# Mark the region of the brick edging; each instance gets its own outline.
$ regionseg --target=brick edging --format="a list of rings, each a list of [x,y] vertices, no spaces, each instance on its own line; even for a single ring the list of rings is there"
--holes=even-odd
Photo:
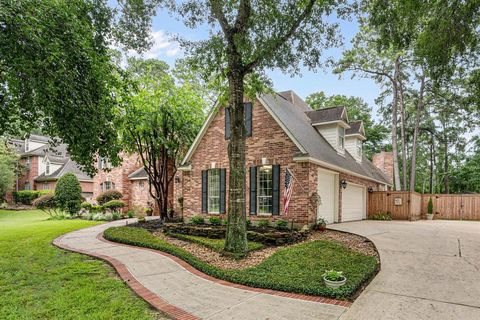
[[[171,259],[180,265],[189,272],[197,276],[215,283],[244,290],[260,293],[308,301],[334,305],[347,308],[351,306],[352,302],[328,298],[319,296],[315,296],[302,294],[285,292],[271,289],[267,289],[251,287],[245,285],[234,283],[228,281],[215,278],[196,269],[183,260],[171,254],[150,248],[136,246],[115,242],[110,241],[104,238],[103,232],[98,234],[96,238],[101,241],[106,243],[124,246],[153,252],[162,255]]]
[[[147,302],[153,307],[174,319],[181,320],[197,320],[199,318],[191,314],[186,311],[168,303],[168,302],[164,300],[141,284],[130,272],[125,265],[115,258],[109,256],[71,247],[60,242],[64,236],[60,236],[53,240],[52,244],[59,248],[88,255],[97,258],[101,259],[109,263],[113,267],[128,286],[139,296]],[[101,241],[109,242],[103,239],[101,232],[97,237]]]

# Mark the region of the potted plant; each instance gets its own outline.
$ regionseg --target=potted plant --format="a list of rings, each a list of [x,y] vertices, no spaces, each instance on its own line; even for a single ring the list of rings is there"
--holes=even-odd
[[[427,219],[429,220],[433,220],[433,202],[431,197],[430,197],[427,208]]]
[[[328,222],[325,218],[321,217],[319,218],[318,218],[315,225],[315,229],[321,231],[325,231],[326,229],[326,225]]]
[[[346,281],[347,280],[345,276],[343,276],[343,272],[339,271],[331,270],[329,270],[324,272],[323,278],[324,282],[327,287],[335,289],[340,287],[344,285]]]

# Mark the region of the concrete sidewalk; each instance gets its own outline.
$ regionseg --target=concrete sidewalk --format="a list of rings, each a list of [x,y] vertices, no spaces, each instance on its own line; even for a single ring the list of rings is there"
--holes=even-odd
[[[54,244],[60,247],[79,252],[94,255],[110,262],[133,289],[148,301],[175,318],[182,319],[316,319],[338,319],[348,309],[341,306],[284,297],[220,284],[198,276],[182,267],[175,259],[151,250],[139,248],[103,241],[97,238],[108,227],[125,225],[126,219],[105,224],[72,232],[55,239]]]

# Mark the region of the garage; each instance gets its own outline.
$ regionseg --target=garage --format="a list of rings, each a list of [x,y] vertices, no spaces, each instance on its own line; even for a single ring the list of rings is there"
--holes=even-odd
[[[337,222],[338,212],[337,208],[338,198],[338,189],[336,186],[338,185],[337,180],[338,175],[329,171],[319,169],[318,174],[318,188],[317,192],[320,198],[319,201],[317,213],[317,218],[323,217],[329,223]]]
[[[351,221],[361,220],[366,218],[366,191],[365,187],[348,183],[346,188],[342,190],[342,222]]]

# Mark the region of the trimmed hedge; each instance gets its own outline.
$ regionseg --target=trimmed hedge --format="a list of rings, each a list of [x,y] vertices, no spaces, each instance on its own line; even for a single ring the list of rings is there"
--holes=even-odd
[[[244,269],[222,269],[208,264],[181,248],[175,246],[153,235],[145,229],[136,227],[114,227],[105,230],[104,237],[111,241],[159,250],[177,256],[199,270],[211,276],[224,280],[249,286],[297,293],[322,296],[340,299],[352,298],[361,287],[374,276],[378,269],[378,263],[374,257],[364,255],[353,251],[331,240],[321,240],[303,243],[281,249],[256,266]],[[342,271],[347,278],[347,283],[339,289],[332,289],[325,286],[323,282],[323,272],[333,269]]]
[[[72,215],[77,215],[81,208],[82,198],[82,191],[80,183],[77,178],[73,173],[67,173],[58,180],[55,190],[55,199],[59,208],[68,213]]]
[[[18,204],[28,205],[32,205],[33,200],[37,199],[38,198],[43,195],[45,195],[54,192],[51,190],[23,190],[14,192],[13,193],[14,202]]]
[[[96,199],[99,205],[103,205],[108,202],[112,200],[118,200],[122,198],[123,196],[121,192],[117,190],[108,190],[98,195]]]
[[[103,208],[108,209],[115,211],[124,207],[125,207],[125,203],[123,201],[119,200],[111,200],[109,201],[103,205]]]

